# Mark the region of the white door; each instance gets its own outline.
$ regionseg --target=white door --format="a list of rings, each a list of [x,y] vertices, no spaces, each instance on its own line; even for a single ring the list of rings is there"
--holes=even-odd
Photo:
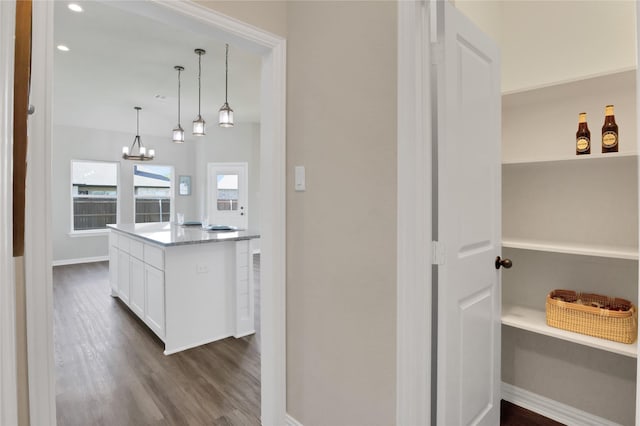
[[[436,72],[437,122],[437,234],[440,256],[437,282],[438,300],[437,397],[437,425],[499,425],[500,399],[501,291],[500,274],[495,265],[496,257],[500,255],[501,242],[501,113],[499,52],[496,45],[448,2],[437,2],[444,9],[438,16],[438,40],[440,52]]]
[[[235,226],[241,229],[248,229],[248,163],[208,163],[208,220],[210,224],[225,225]]]

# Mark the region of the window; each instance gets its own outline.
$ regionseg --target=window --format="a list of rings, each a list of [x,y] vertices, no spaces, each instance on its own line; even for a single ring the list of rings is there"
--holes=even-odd
[[[135,223],[158,222],[166,222],[170,221],[173,196],[173,167],[169,166],[149,165],[134,165],[134,180],[135,216]]]
[[[105,229],[107,224],[117,223],[117,201],[118,163],[84,161],[72,160],[71,174],[72,198],[72,231],[84,231]]]
[[[217,174],[216,179],[217,185],[216,189],[217,191],[217,210],[221,211],[238,210],[238,205],[239,188],[238,179],[238,174]]]

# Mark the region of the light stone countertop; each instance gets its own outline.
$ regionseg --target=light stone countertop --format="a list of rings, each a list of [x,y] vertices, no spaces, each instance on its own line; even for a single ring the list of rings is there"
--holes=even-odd
[[[210,243],[229,241],[235,241],[252,239],[260,237],[259,233],[246,230],[230,231],[212,231],[204,230],[199,226],[187,226],[166,222],[153,222],[155,223],[123,224],[108,224],[107,227],[113,230],[146,240],[147,241],[167,247],[170,246]]]

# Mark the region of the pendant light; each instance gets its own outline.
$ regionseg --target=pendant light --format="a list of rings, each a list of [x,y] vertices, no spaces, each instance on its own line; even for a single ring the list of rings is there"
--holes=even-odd
[[[205,136],[205,121],[201,116],[201,112],[200,108],[201,104],[201,57],[207,52],[203,49],[195,49],[195,52],[198,56],[198,114],[196,118],[193,122],[193,136]]]
[[[130,148],[126,146],[123,147],[122,152],[122,158],[127,160],[142,161],[148,161],[153,159],[155,155],[155,150],[151,149],[147,150],[142,144],[141,139],[139,133],[139,113],[142,108],[138,106],[134,107],[136,111],[137,117],[136,137],[135,135],[134,140]]]
[[[233,111],[230,107],[228,103],[228,58],[229,46],[230,45],[226,44],[225,67],[225,102],[219,111],[219,127],[233,127],[234,123],[233,120]]]
[[[184,131],[180,123],[181,113],[180,106],[181,98],[180,100],[181,94],[181,84],[180,77],[181,73],[184,69],[184,67],[178,65],[173,68],[178,71],[178,122],[177,126],[173,130],[173,134],[172,139],[174,143],[184,143],[185,137]]]

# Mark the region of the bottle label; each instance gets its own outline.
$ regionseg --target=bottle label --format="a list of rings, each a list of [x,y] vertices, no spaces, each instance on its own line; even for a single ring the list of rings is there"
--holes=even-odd
[[[614,147],[617,145],[618,141],[618,136],[616,132],[610,131],[608,131],[602,134],[602,143],[603,147],[608,148]]]
[[[576,147],[578,152],[585,152],[589,149],[590,141],[587,137],[581,137],[577,139]]]

